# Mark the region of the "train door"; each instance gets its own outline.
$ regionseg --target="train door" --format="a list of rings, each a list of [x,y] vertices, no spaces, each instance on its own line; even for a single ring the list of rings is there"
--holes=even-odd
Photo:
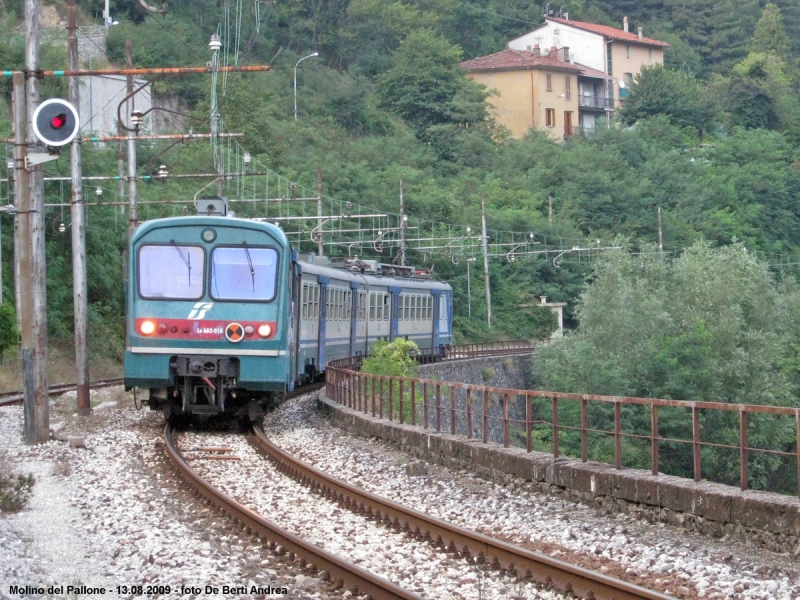
[[[350,320],[349,325],[350,331],[349,352],[348,356],[353,356],[356,354],[357,340],[357,330],[359,310],[359,299],[360,295],[358,282],[352,281],[350,283],[351,292],[350,301]]]
[[[434,353],[437,353],[440,342],[440,332],[439,328],[440,320],[440,305],[441,291],[437,290],[432,290],[431,292],[433,308],[431,321],[432,335],[432,348]]]
[[[328,294],[328,285],[330,282],[330,278],[325,276],[319,276],[318,279],[320,288],[319,307],[319,324],[317,344],[317,369],[320,373],[324,370],[325,362],[325,346],[326,340],[327,318]]]
[[[299,360],[301,311],[301,295],[302,285],[301,274],[297,260],[297,253],[292,249],[289,282],[291,292],[289,296],[290,300],[288,309],[289,315],[289,325],[287,333],[289,338],[288,351],[289,363],[288,367],[290,375],[288,378],[288,391],[293,391],[295,381],[297,381]]]
[[[440,342],[441,344],[441,338],[445,336],[449,336],[449,305],[447,292],[441,294],[438,301],[440,306],[439,313],[439,320],[438,327]]]
[[[390,294],[391,301],[390,310],[390,322],[389,341],[392,341],[398,337],[399,321],[401,307],[400,304],[400,295],[402,288],[395,286],[388,286],[388,290]]]

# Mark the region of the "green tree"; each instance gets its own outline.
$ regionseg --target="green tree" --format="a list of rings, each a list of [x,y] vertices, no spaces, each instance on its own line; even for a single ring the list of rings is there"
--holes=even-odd
[[[779,7],[772,3],[768,3],[765,7],[752,35],[749,46],[750,52],[771,54],[784,60],[790,60],[792,43],[786,32],[783,16]]]
[[[457,45],[452,45],[431,29],[421,29],[408,35],[394,54],[392,67],[378,79],[378,91],[384,106],[401,116],[419,135],[432,126],[456,123],[465,125],[482,121],[488,116],[484,101],[488,95],[472,82],[468,81],[460,68],[461,50]]]
[[[617,112],[617,117],[623,124],[632,125],[641,120],[654,116],[665,115],[671,123],[680,127],[691,127],[702,133],[710,128],[714,112],[713,106],[706,97],[700,84],[692,74],[668,69],[661,65],[645,66],[629,88],[625,103]]]
[[[18,343],[18,334],[14,306],[9,303],[5,302],[0,305],[0,364],[2,364],[3,355],[6,350],[14,346]]]

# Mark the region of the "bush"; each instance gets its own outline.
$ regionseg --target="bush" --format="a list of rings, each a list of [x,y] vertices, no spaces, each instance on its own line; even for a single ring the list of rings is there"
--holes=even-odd
[[[0,475],[0,512],[17,512],[24,508],[30,500],[32,495],[32,490],[35,480],[33,475],[21,475],[9,474],[7,475]]]

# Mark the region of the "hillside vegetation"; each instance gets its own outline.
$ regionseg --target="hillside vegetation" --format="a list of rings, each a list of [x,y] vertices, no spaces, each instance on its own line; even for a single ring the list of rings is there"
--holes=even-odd
[[[490,92],[465,79],[458,61],[500,51],[508,39],[539,24],[542,5],[514,0],[465,1],[289,0],[237,4],[203,0],[170,0],[167,16],[146,15],[133,1],[112,1],[112,13],[121,23],[108,31],[109,60],[124,64],[124,41],[132,39],[136,67],[204,65],[210,58],[208,39],[220,29],[231,61],[238,47],[240,63],[273,65],[269,73],[227,76],[220,104],[227,128],[246,134],[241,143],[260,162],[289,179],[315,190],[317,168],[322,171],[325,195],[384,211],[397,212],[398,180],[404,181],[407,212],[417,218],[480,229],[480,194],[486,197],[489,226],[493,228],[575,239],[618,239],[634,251],[658,240],[657,208],[662,210],[665,258],[676,257],[702,239],[709,249],[736,244],[761,263],[772,286],[783,285],[800,258],[800,119],[798,50],[800,46],[800,8],[794,0],[778,0],[771,4],[755,0],[567,1],[570,18],[619,25],[625,15],[648,36],[667,40],[666,67],[649,69],[634,83],[618,124],[558,145],[536,132],[517,142],[487,118],[485,99]],[[491,261],[494,325],[488,329],[480,261],[472,265],[472,318],[467,317],[467,271],[446,256],[411,256],[411,262],[435,264],[436,273],[454,285],[458,339],[539,336],[553,325],[550,316],[532,304],[539,295],[567,303],[567,325],[575,329],[579,296],[594,264],[566,254],[557,267],[551,257]],[[90,207],[88,233],[92,351],[120,359],[123,324],[122,268],[128,217],[116,207]],[[59,233],[59,223],[69,224],[69,209],[48,209],[48,317],[51,339],[69,343],[72,328],[70,235]],[[209,77],[161,78],[154,86],[158,94],[178,96],[186,128],[207,132],[210,101]],[[214,165],[207,144],[181,145],[164,153],[167,143],[140,146],[139,165],[167,164],[172,172],[207,172]],[[0,53],[5,70],[23,65],[18,29],[21,1],[6,2]],[[141,199],[192,197],[202,184],[186,180],[140,184]],[[84,174],[117,174],[116,147],[94,148],[84,145]],[[4,213],[0,222],[4,299],[13,298],[12,221]],[[43,67],[62,68],[67,64],[63,44],[55,39],[43,47]],[[789,350],[763,368],[792,382]],[[294,121],[293,74],[297,60],[316,50],[320,57],[302,62],[298,76],[299,120]],[[79,1],[84,23],[99,22],[103,2]],[[665,382],[660,393],[705,394],[705,387],[672,387]],[[70,197],[68,187],[47,184],[48,202]],[[175,207],[143,209],[141,218],[175,214]],[[66,94],[62,81],[46,81],[44,95]],[[70,162],[62,157],[47,173],[67,175]],[[103,199],[114,200],[117,182],[106,182]],[[617,384],[597,382],[596,392],[610,391]],[[0,130],[10,133],[7,105]],[[2,82],[6,106],[10,91],[8,81]],[[608,266],[593,274],[594,279],[607,276]],[[585,386],[560,378],[565,387]]]

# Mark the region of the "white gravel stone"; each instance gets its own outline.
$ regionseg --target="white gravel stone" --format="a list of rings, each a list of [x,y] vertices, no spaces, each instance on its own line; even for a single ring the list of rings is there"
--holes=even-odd
[[[685,597],[732,598],[739,593],[748,598],[770,598],[790,600],[800,595],[800,567],[793,557],[747,547],[742,543],[714,539],[661,524],[650,524],[625,515],[604,515],[587,506],[553,495],[529,492],[516,486],[514,490],[481,480],[465,470],[457,473],[429,464],[430,475],[409,477],[405,466],[419,461],[379,440],[354,438],[329,425],[312,411],[313,399],[306,397],[291,401],[265,419],[265,427],[272,440],[282,448],[312,465],[364,489],[479,532],[501,537],[513,543],[531,543],[537,548],[566,560],[578,554],[607,567],[613,575],[627,572],[649,582],[662,584],[671,594],[688,589]]]

